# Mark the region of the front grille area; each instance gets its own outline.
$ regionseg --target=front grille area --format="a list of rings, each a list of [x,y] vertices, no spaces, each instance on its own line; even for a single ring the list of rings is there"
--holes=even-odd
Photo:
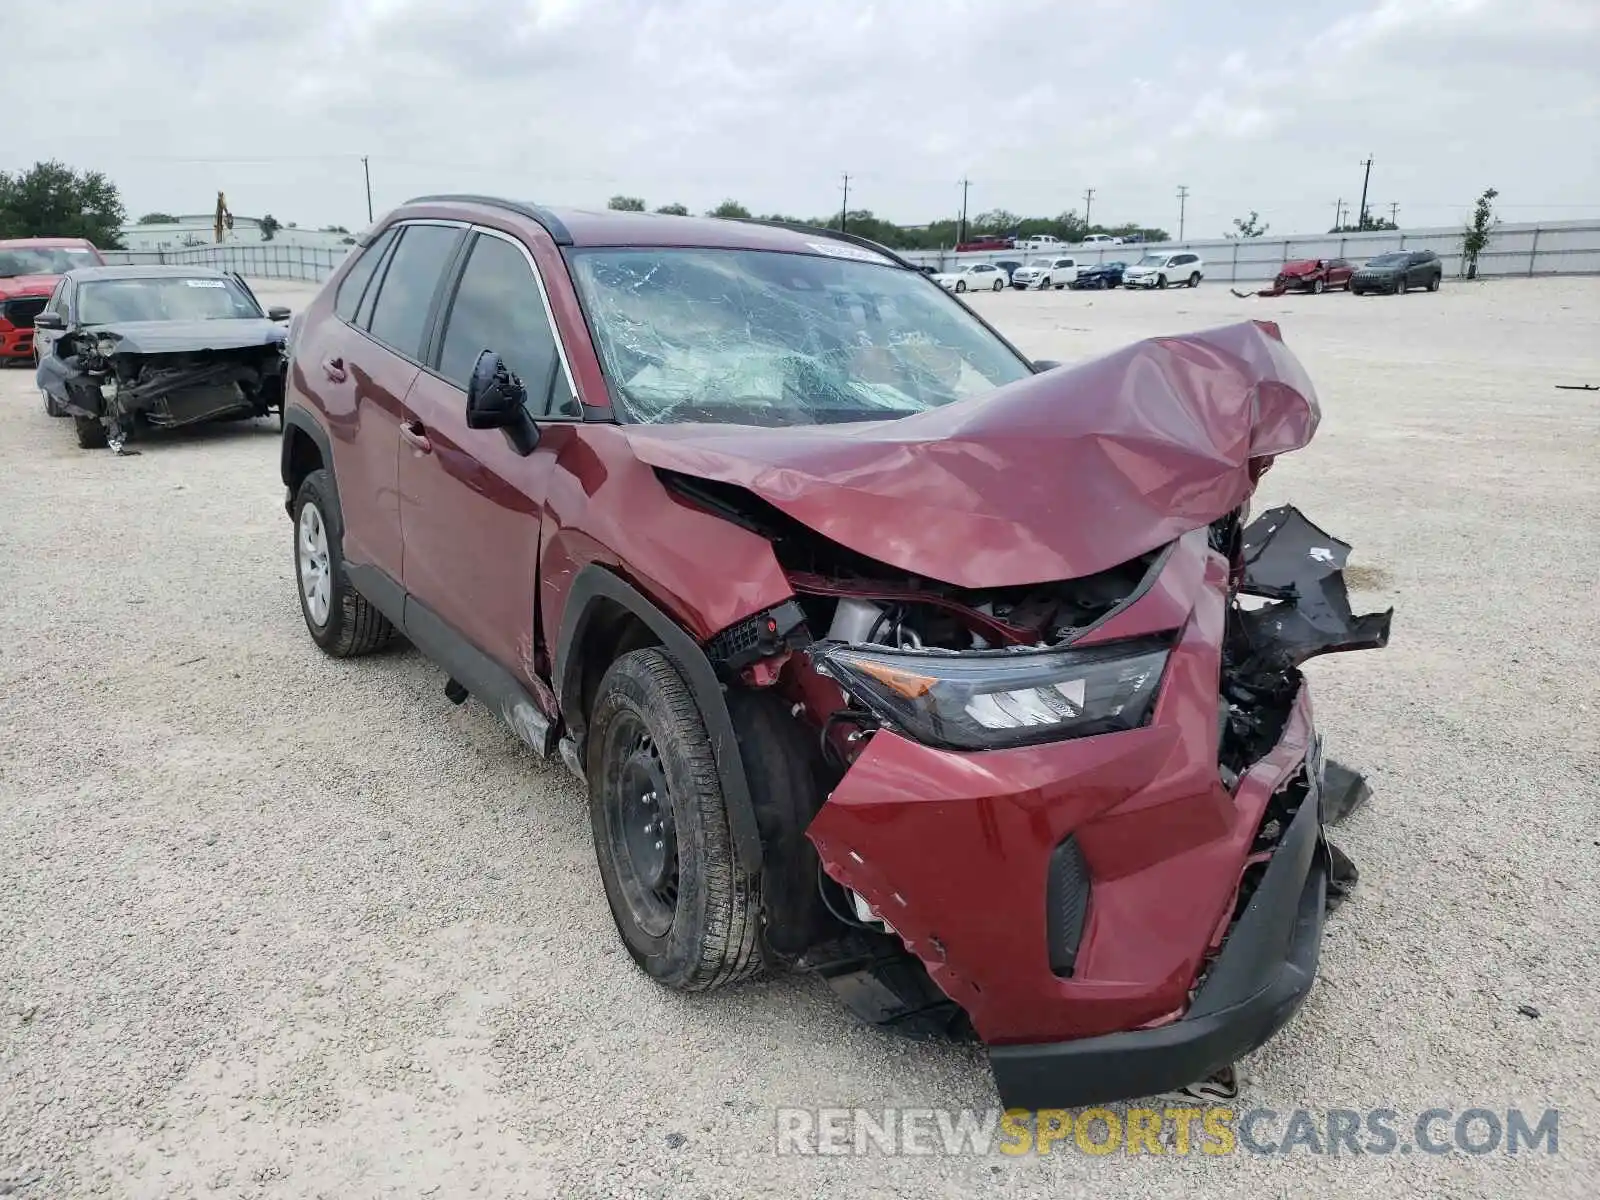
[[[0,312],[11,324],[20,329],[33,328],[35,317],[46,308],[49,298],[45,296],[35,296],[10,299],[0,303]]]

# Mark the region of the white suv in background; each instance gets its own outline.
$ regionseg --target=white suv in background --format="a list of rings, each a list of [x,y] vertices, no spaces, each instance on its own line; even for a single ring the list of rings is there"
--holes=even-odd
[[[1199,255],[1189,251],[1149,252],[1123,272],[1124,287],[1165,288],[1170,285],[1196,287],[1203,277],[1203,261]]]
[[[1098,233],[1086,235],[1081,243],[1086,246],[1107,245],[1123,245],[1123,238]]]
[[[1032,260],[1012,273],[1011,286],[1022,290],[1054,288],[1060,290],[1075,280],[1081,268],[1074,257],[1057,257]]]

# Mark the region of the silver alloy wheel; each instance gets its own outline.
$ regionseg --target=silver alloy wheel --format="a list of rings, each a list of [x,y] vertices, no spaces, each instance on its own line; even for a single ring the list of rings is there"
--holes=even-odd
[[[298,519],[297,538],[300,583],[307,611],[316,627],[326,626],[331,606],[331,577],[327,534],[324,521],[316,505],[309,501],[303,505]]]

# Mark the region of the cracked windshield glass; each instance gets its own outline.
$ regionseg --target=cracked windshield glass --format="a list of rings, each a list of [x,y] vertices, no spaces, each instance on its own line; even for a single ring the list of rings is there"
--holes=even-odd
[[[651,423],[710,422],[755,425],[801,425],[898,418],[987,392],[1032,374],[1027,364],[939,287],[862,249],[858,259],[770,251],[648,248],[575,251],[570,256],[600,356],[628,420]]]

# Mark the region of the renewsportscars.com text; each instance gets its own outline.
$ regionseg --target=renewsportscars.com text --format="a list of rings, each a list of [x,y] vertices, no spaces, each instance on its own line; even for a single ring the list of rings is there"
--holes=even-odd
[[[1559,1109],[1432,1108],[1407,1114],[1389,1108],[1308,1110],[1238,1109],[1225,1106],[1131,1107],[1120,1112],[1098,1106],[1079,1110],[960,1110],[925,1108],[783,1108],[776,1112],[776,1152],[781,1155],[1043,1155],[1048,1153],[1190,1155],[1413,1155],[1559,1154]]]

